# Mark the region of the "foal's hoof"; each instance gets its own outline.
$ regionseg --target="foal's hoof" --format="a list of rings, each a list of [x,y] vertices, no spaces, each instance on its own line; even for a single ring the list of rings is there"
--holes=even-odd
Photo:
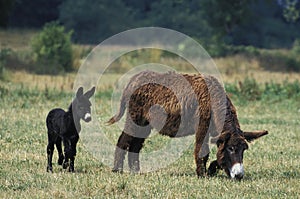
[[[60,156],[58,160],[58,165],[62,165],[64,160],[64,156]]]
[[[123,173],[123,169],[118,168],[114,168],[113,167],[112,172],[117,173]]]
[[[207,178],[207,175],[205,174],[197,174],[198,178]]]
[[[52,167],[47,166],[47,172],[52,173],[53,173],[53,171]]]
[[[69,167],[69,172],[71,173],[75,173],[75,172],[74,168]]]

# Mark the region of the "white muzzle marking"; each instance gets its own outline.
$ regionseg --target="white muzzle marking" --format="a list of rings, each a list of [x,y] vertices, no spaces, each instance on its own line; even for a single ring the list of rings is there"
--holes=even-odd
[[[85,121],[86,120],[91,118],[91,114],[90,113],[86,113],[84,117]]]
[[[244,171],[243,164],[241,163],[235,163],[230,170],[230,174],[231,178],[235,178],[237,176],[242,176],[244,175]]]

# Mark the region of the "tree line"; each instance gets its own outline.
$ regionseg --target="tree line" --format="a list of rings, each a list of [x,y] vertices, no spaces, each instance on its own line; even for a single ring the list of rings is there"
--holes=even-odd
[[[299,0],[185,0],[84,0],[1,0],[0,5],[0,26],[3,28],[40,28],[46,23],[52,21],[57,21],[68,30],[73,30],[72,39],[75,43],[96,44],[117,33],[133,28],[148,26],[155,26],[174,29],[190,36],[213,48],[214,45],[249,45],[261,48],[290,48],[295,40],[300,37],[300,23],[299,16],[300,4]]]

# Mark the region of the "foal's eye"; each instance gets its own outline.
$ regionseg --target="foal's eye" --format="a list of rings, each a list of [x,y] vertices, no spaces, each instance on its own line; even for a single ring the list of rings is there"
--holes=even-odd
[[[84,107],[83,106],[79,106],[80,111],[81,110],[84,110]]]

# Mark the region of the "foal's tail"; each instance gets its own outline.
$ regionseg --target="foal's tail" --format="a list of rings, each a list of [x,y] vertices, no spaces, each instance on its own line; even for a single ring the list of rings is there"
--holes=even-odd
[[[119,112],[117,114],[107,121],[107,124],[110,125],[115,123],[116,122],[117,122],[121,119],[124,114],[126,107],[126,102],[125,97],[122,97],[120,104]]]

